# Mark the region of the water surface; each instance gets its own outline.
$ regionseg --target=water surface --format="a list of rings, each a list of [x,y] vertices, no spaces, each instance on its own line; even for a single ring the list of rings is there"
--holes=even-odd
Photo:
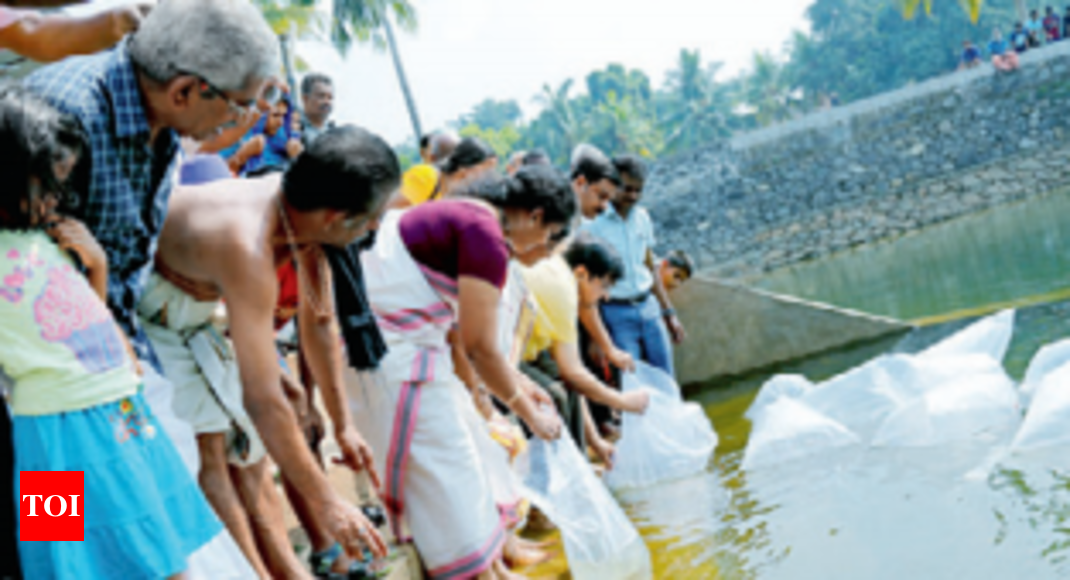
[[[999,305],[1038,303],[1070,298],[1070,192],[1059,192],[937,225],[887,242],[867,246],[771,273],[750,281],[753,285],[768,290],[904,320],[947,319],[962,313],[978,314]]]

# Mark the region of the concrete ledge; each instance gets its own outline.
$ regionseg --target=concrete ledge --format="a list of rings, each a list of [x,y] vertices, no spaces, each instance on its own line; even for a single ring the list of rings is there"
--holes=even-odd
[[[909,331],[913,327],[903,322],[766,292],[718,280],[701,273],[672,294],[673,302],[688,333],[687,341],[675,349],[676,378],[683,385],[725,376],[738,375],[853,344]]]

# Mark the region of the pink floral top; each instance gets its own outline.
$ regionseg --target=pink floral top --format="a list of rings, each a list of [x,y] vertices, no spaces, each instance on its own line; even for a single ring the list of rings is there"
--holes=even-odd
[[[82,409],[117,400],[136,392],[140,379],[134,374],[118,329],[109,311],[68,257],[43,233],[0,231],[0,330],[0,371],[13,386],[11,404],[16,415],[41,415]]]

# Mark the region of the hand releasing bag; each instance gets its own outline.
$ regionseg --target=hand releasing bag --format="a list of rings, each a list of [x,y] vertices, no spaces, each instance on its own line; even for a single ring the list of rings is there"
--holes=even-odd
[[[661,370],[639,362],[635,373],[628,373],[623,376],[623,391],[647,390],[650,397],[649,406],[643,415],[623,413],[622,438],[617,444],[613,469],[606,473],[606,482],[613,489],[650,486],[660,482],[690,476],[705,470],[719,440],[701,406],[684,402],[673,379]]]
[[[531,440],[528,452],[517,458],[518,470],[523,474],[526,496],[560,529],[571,574],[575,580],[599,580],[606,578],[625,580],[644,580],[652,577],[649,553],[638,532],[580,452],[566,430],[558,441],[549,442],[539,439]]]

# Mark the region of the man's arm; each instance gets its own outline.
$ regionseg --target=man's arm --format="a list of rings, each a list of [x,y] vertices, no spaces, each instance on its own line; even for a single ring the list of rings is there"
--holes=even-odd
[[[0,30],[0,45],[33,60],[44,62],[56,61],[71,55],[89,54],[112,47],[127,34],[136,30],[151,4],[143,3],[106,11],[86,17],[74,17],[57,14],[40,14],[33,12],[25,12],[17,22]]]
[[[306,284],[299,283],[298,333],[303,352],[315,383],[320,388],[326,410],[331,419],[335,437],[342,453],[342,463],[357,471],[366,470],[375,488],[380,488],[380,481],[374,467],[372,451],[355,428],[345,396],[343,371],[344,367],[339,339],[340,333],[337,326],[330,267],[319,247],[300,252],[296,259],[299,280],[303,277]],[[307,291],[309,287],[314,289],[315,297],[311,300]],[[318,305],[323,312],[317,312],[314,305]]]
[[[663,317],[674,342],[678,344],[682,342],[686,337],[686,332],[683,327],[677,316],[667,292],[664,287],[661,277],[658,274],[655,257],[652,249],[648,248],[645,260],[646,265],[652,273],[653,281],[653,291],[661,307]]]
[[[618,368],[628,371],[633,371],[635,367],[633,357],[628,353],[616,347],[604,325],[599,312],[598,303],[580,303],[579,308],[579,317],[582,324],[596,345],[611,364]]]
[[[231,333],[242,381],[244,404],[273,459],[298,491],[314,507],[313,511],[353,557],[361,557],[361,544],[366,545],[380,558],[386,554],[385,544],[361,513],[335,493],[322,470],[318,466],[301,433],[295,416],[280,387],[281,373],[273,340],[272,315],[277,296],[277,281],[270,261],[250,255],[241,255],[228,263],[221,284],[228,311]]]
[[[644,412],[649,402],[649,396],[645,393],[640,391],[624,394],[617,390],[610,388],[597,379],[582,363],[579,354],[577,344],[566,344],[555,342],[552,347],[551,354],[565,383],[586,398],[614,409],[635,413],[640,413]]]

